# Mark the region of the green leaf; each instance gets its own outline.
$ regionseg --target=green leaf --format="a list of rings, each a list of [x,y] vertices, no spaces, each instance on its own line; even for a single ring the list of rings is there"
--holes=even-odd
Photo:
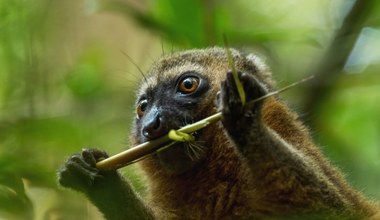
[[[30,200],[25,193],[24,186],[21,177],[20,177],[13,173],[5,172],[4,170],[0,170],[0,220],[3,217],[7,219],[33,219],[33,208]]]
[[[228,47],[227,39],[226,41],[225,39],[226,51],[228,57],[229,65],[232,70],[233,75],[234,79],[238,92],[240,98],[243,106],[245,105],[246,101],[246,95],[242,84],[239,78],[238,77],[236,69],[234,60],[230,50]]]

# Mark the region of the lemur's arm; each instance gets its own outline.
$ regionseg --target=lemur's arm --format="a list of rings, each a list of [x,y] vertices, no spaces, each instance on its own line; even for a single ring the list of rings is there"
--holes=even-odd
[[[84,193],[90,200],[104,215],[107,219],[114,220],[137,219],[135,220],[146,219],[154,219],[151,211],[144,203],[126,180],[125,181],[117,171],[101,171],[96,168],[96,162],[100,160],[108,157],[105,152],[94,149],[84,149],[81,153],[75,154],[70,157],[58,171],[58,182],[63,186]]]
[[[255,184],[260,191],[259,194],[264,204],[266,203],[272,207],[277,205],[283,209],[287,207],[299,207],[305,210],[309,209],[314,211],[329,212],[332,210],[345,210],[347,205],[345,200],[338,189],[333,185],[311,158],[305,155],[283,139],[263,123],[261,112],[264,101],[257,102],[251,107],[247,109],[242,104],[236,88],[232,73],[229,72],[225,81],[222,82],[220,98],[220,105],[223,115],[222,122],[228,134],[234,142],[240,152],[244,157],[250,168],[254,177]],[[247,102],[263,96],[267,93],[265,87],[252,75],[245,73],[237,73],[243,85],[247,98]],[[277,210],[280,213],[287,210]]]

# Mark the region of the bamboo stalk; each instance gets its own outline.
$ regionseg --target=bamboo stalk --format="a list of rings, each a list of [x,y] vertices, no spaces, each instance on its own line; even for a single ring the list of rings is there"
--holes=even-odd
[[[169,134],[167,134],[160,138],[151,141],[145,142],[141,144],[122,152],[101,161],[96,164],[97,168],[101,170],[114,170],[125,166],[137,161],[146,156],[173,143],[173,139],[169,138]],[[177,131],[185,133],[190,134],[220,120],[222,117],[222,113],[218,112],[206,118],[192,124],[187,125],[177,130]],[[311,76],[291,84],[273,92],[267,94],[254,100],[252,100],[246,103],[245,108],[251,107],[254,103],[265,99],[272,96],[276,95],[293,87],[299,84],[307,81],[313,78],[315,76]]]
[[[101,161],[96,164],[97,168],[101,170],[111,170],[120,168],[126,165],[159,149],[166,146],[165,143],[172,141],[167,133],[167,135],[157,139],[143,143],[120,153]],[[220,112],[206,118],[192,124],[187,125],[177,130],[179,131],[190,134],[209,125],[210,124],[220,120],[222,115]]]

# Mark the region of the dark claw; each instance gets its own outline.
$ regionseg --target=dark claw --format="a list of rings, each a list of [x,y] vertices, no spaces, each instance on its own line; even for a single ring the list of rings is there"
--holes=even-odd
[[[85,162],[89,164],[93,167],[96,167],[96,163],[107,158],[108,158],[108,154],[106,152],[95,149],[82,149],[82,150],[81,154]]]

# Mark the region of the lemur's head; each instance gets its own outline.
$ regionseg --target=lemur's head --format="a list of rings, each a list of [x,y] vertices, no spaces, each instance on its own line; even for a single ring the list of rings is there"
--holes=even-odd
[[[158,138],[166,134],[172,129],[177,129],[216,113],[217,109],[215,100],[221,84],[230,68],[225,48],[209,48],[205,49],[192,50],[166,55],[153,65],[143,81],[137,94],[136,109],[136,118],[132,135],[135,144],[139,144],[151,140]],[[212,126],[194,133],[195,142],[178,143],[156,153],[148,159],[156,168],[159,167],[169,174],[180,174],[190,169],[204,161],[213,149],[216,142],[214,139],[224,135],[220,126]],[[270,79],[270,75],[265,66],[255,55],[245,55],[235,50],[231,49],[232,56],[238,71],[251,73],[256,75],[259,80],[269,83]]]

